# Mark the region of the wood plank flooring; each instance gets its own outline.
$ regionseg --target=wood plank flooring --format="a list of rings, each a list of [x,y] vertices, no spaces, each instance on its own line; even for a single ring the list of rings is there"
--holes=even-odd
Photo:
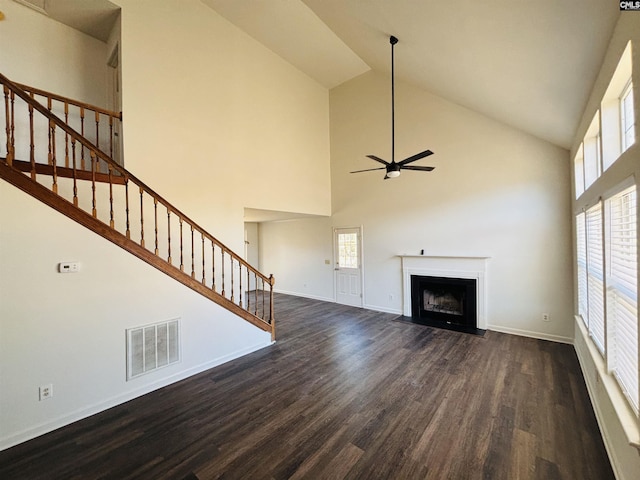
[[[238,479],[530,479],[605,480],[614,478],[572,346],[491,332],[482,337],[396,321],[397,316],[290,296],[276,295],[277,344],[0,453],[1,479],[175,479],[179,480]]]

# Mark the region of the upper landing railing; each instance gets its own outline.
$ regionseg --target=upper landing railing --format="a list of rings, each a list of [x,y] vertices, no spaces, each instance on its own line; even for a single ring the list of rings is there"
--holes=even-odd
[[[16,84],[0,74],[4,95],[4,128],[0,132],[7,140],[0,143],[0,175],[6,180],[147,262],[177,280],[271,334],[275,338],[273,303],[274,276],[265,276],[122,166],[111,157],[119,155],[120,114],[99,108],[40,90]]]

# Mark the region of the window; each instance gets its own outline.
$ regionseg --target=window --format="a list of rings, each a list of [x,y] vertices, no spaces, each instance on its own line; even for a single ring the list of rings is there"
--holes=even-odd
[[[588,305],[587,272],[586,228],[585,227],[585,213],[582,212],[576,216],[577,261],[578,296],[578,312],[588,329],[587,319]]]
[[[637,414],[639,406],[638,377],[638,325],[637,272],[636,189],[633,185],[605,201],[606,222],[607,308],[606,313],[609,351],[608,360],[609,367],[621,386],[624,393]]]
[[[575,195],[576,199],[580,197],[584,191],[585,187],[584,180],[584,163],[583,144],[581,144],[576,154],[574,161]]]
[[[584,161],[584,176],[585,188],[587,188],[591,185],[598,179],[602,172],[601,153],[601,142],[600,129],[599,112],[596,112],[583,143]]]
[[[357,233],[339,233],[337,238],[338,248],[338,266],[341,268],[358,268],[358,244]]]
[[[587,322],[589,333],[601,353],[605,353],[604,295],[603,254],[602,225],[602,212],[601,203],[599,202],[586,212],[587,264]]]
[[[621,135],[622,152],[626,151],[635,141],[635,128],[633,92],[633,85],[631,81],[629,81],[620,98]]]

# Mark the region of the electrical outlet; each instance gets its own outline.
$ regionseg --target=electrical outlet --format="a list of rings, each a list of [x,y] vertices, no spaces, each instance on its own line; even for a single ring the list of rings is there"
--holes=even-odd
[[[53,388],[52,384],[47,384],[49,385],[40,386],[39,389],[39,400],[41,401],[53,397]]]
[[[58,265],[58,269],[59,273],[75,273],[79,272],[80,268],[80,264],[77,262],[63,262]]]
[[[542,316],[542,320],[545,322],[549,322],[550,320],[550,315],[547,313],[543,313]]]

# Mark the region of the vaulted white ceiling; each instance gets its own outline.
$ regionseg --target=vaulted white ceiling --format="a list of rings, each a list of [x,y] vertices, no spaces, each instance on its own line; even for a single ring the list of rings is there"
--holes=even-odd
[[[390,73],[389,35],[395,35],[400,41],[396,47],[396,78],[428,90],[449,100],[565,148],[569,148],[620,12],[618,3],[610,0],[583,0],[576,2],[553,0],[279,0],[201,0],[247,33],[329,88],[365,71],[353,54],[374,70]]]
[[[389,35],[395,35],[400,41],[396,47],[396,79],[408,82],[482,114],[565,148],[569,148],[620,12],[618,3],[610,0],[583,0],[576,2],[560,0],[200,0],[327,88],[332,88],[370,69],[390,74]],[[59,21],[104,40],[119,8],[107,0],[18,0],[27,3],[44,3],[48,14]]]

